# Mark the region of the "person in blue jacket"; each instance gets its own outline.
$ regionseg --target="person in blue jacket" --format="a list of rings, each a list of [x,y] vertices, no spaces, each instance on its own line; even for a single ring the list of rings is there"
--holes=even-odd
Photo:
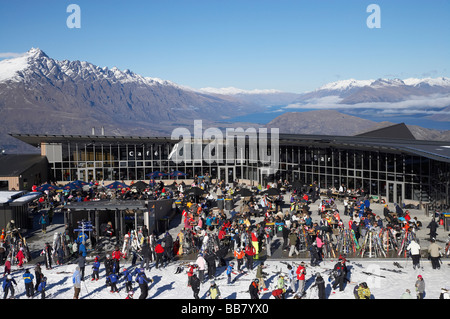
[[[148,278],[145,273],[145,272],[144,268],[140,268],[137,273],[136,280],[135,278],[136,281],[139,285],[141,293],[139,297],[139,299],[146,299],[148,295],[148,284],[153,282],[153,280]]]
[[[47,282],[47,277],[44,276],[39,284],[38,289],[37,289],[41,294],[41,299],[45,299],[46,298],[45,293],[46,286]]]
[[[227,278],[227,283],[230,284],[232,283],[231,275],[235,273],[233,272],[234,268],[234,262],[230,262],[226,270]]]
[[[3,299],[6,299],[8,295],[9,292],[11,292],[11,297],[9,298],[13,299],[14,297],[15,292],[13,284],[17,286],[17,284],[12,275],[8,274],[6,278],[4,279],[3,284],[3,288],[4,294]]]
[[[78,249],[79,253],[80,254],[84,257],[88,256],[87,255],[87,250],[85,244],[81,243],[78,245]]]
[[[98,256],[96,256],[94,260],[94,262],[92,268],[92,277],[91,281],[98,280],[99,280],[99,276],[100,262],[98,258]]]
[[[133,275],[130,270],[129,270],[126,268],[124,268],[122,273],[120,274],[124,276],[126,289],[127,293],[128,292],[133,290],[132,284],[133,286]]]
[[[47,225],[48,224],[46,215],[44,214],[46,213],[42,213],[42,214],[39,220],[39,224],[41,225],[42,231],[45,235],[46,231]]]
[[[26,296],[29,298],[33,297],[34,293],[34,285],[33,283],[34,275],[30,273],[29,269],[26,269],[25,273],[23,275],[24,282],[25,286]]]
[[[119,278],[118,274],[113,272],[113,273],[110,274],[108,278],[109,280],[109,284],[111,288],[110,292],[112,293],[116,292],[120,292],[119,291],[117,287],[117,283]]]

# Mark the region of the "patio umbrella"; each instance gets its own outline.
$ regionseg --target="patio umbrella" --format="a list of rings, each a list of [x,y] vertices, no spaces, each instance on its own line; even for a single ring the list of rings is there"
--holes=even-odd
[[[292,190],[293,189],[301,190],[303,188],[304,184],[304,183],[298,180],[296,181],[294,181],[291,186]]]
[[[129,186],[123,183],[116,181],[112,183],[106,186],[104,186],[108,189],[115,189],[128,188]]]
[[[36,190],[42,192],[42,191],[51,190],[60,190],[60,188],[54,185],[52,185],[47,183],[45,184],[44,184],[36,188]]]
[[[131,186],[131,188],[135,188],[135,189],[140,191],[146,189],[148,186],[148,184],[143,181],[138,181],[134,183]]]
[[[73,190],[80,189],[81,187],[76,185],[72,183],[69,183],[65,185],[60,189],[67,190]]]
[[[180,171],[174,171],[169,174],[169,175],[173,177],[186,176],[187,174]]]
[[[160,177],[165,176],[168,174],[159,171],[155,171],[153,172],[152,172],[146,175],[146,176],[153,177],[153,178],[156,177]]]
[[[250,189],[246,188],[242,188],[234,194],[239,195],[241,195],[243,197],[249,197],[253,195],[253,193]]]
[[[280,194],[281,193],[279,189],[277,188],[270,188],[266,190],[261,193],[267,195],[272,196],[276,196]]]
[[[206,193],[205,191],[198,187],[192,187],[186,191],[186,194],[192,196],[200,196]]]

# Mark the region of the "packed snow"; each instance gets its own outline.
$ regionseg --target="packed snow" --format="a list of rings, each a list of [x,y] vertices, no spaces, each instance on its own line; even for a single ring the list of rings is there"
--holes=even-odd
[[[309,266],[308,260],[304,260],[307,265],[306,286],[306,295],[303,299],[318,299],[316,288],[312,288],[317,273],[321,273],[326,283],[326,291],[327,299],[354,299],[353,290],[356,283],[366,282],[374,299],[400,299],[406,289],[410,289],[412,298],[416,299],[415,284],[419,274],[423,276],[425,283],[425,299],[438,299],[441,293],[441,288],[450,287],[450,268],[447,261],[442,264],[440,270],[434,270],[426,259],[422,261],[422,269],[413,269],[411,259],[398,261],[402,268],[395,267],[392,260],[382,260],[359,259],[349,260],[347,264],[349,268],[349,281],[343,291],[332,290],[332,284],[329,280],[327,269],[332,269],[337,260],[326,259],[320,266],[316,267]],[[187,286],[188,277],[187,273],[188,267],[177,260],[164,268],[147,270],[146,275],[153,280],[149,287],[148,299],[193,299],[193,293],[191,288]],[[42,265],[42,272],[47,278],[47,285],[46,298],[51,299],[72,299],[74,295],[72,276],[77,266],[76,264],[57,266],[48,270]],[[100,269],[100,280],[91,282],[92,266],[92,261],[87,264],[85,271],[85,279],[82,283],[81,288],[80,299],[123,299],[127,297],[124,278],[120,279],[118,284],[119,292],[115,293],[110,292],[110,288],[106,286],[105,274],[103,264]],[[227,284],[226,267],[218,267],[215,281],[220,290],[222,299],[250,299],[248,289],[256,273],[256,262],[253,270],[244,275],[232,275],[232,279],[237,278],[235,284]],[[267,275],[264,282],[268,290],[260,293],[260,299],[274,299],[271,293],[276,287],[280,271],[285,274],[286,288],[290,287],[286,262],[293,264],[295,270],[300,262],[299,258],[294,260],[289,259],[285,262],[277,261],[266,261],[264,271]],[[26,299],[24,281],[22,277],[24,270],[18,270],[13,266],[12,276],[18,284],[15,288],[15,298]],[[200,299],[208,299],[207,292],[211,282],[207,280],[201,286]],[[134,269],[128,261],[121,260],[121,271],[125,268]],[[140,294],[138,284],[134,283],[134,298],[138,298]],[[181,263],[184,272],[177,274],[175,273]],[[25,265],[33,275],[35,271],[31,265]],[[285,298],[289,299],[294,297],[294,293],[288,293]],[[34,298],[41,298],[40,294],[36,293]],[[363,271],[375,274],[371,275],[364,274]],[[402,271],[398,273],[393,271]]]

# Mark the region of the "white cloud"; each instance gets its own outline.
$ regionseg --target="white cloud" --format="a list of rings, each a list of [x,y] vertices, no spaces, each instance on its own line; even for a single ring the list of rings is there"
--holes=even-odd
[[[343,99],[337,96],[329,96],[305,101],[305,102],[287,105],[284,109],[321,109],[350,110],[355,112],[371,110],[377,113],[393,114],[397,113],[406,114],[445,114],[440,109],[450,106],[450,95],[432,95],[430,96],[412,96],[407,100],[396,102],[368,102],[352,104],[342,104],[340,103]]]
[[[15,58],[20,57],[26,54],[27,53],[22,53],[6,52],[0,52],[0,58]]]

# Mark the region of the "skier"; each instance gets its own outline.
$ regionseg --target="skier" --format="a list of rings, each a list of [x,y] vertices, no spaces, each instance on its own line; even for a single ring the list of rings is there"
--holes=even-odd
[[[311,266],[319,266],[320,262],[319,251],[317,247],[316,241],[314,241],[310,247],[309,247],[311,259]]]
[[[306,272],[305,263],[302,261],[298,267],[296,271],[299,288],[298,287],[300,299],[305,293],[305,278]]]
[[[288,272],[288,276],[290,284],[290,289],[289,291],[294,294],[295,294],[297,290],[296,286],[297,282],[297,279],[294,268],[289,264],[288,266],[287,264]]]
[[[74,289],[74,294],[73,299],[79,299],[79,295],[81,291],[81,274],[79,266],[77,266],[72,276],[72,281]]]
[[[118,246],[115,246],[115,250],[112,252],[113,268],[113,272],[117,274],[118,272],[119,274],[120,264],[120,258],[124,256],[120,250]]]
[[[268,289],[265,284],[264,278],[267,274],[263,272],[264,264],[264,262],[261,262],[258,266],[256,272],[256,276],[255,276],[258,280],[258,289],[261,291],[267,291]]]
[[[412,258],[413,268],[413,269],[420,268],[420,245],[414,240],[412,240],[406,249],[410,252]]]
[[[47,277],[44,276],[39,284],[38,288],[37,289],[41,294],[41,299],[46,299],[45,291],[47,282]]]
[[[23,275],[24,282],[25,286],[26,296],[29,298],[33,297],[34,293],[34,287],[33,282],[34,276],[30,273],[29,269],[26,269],[24,274]]]
[[[420,275],[418,275],[417,278],[417,280],[415,284],[417,299],[424,299],[425,287],[425,283],[422,276]]]
[[[148,284],[153,282],[153,280],[148,278],[145,273],[145,269],[143,268],[139,268],[137,274],[135,281],[139,284],[139,286],[141,293],[139,297],[139,299],[146,299],[148,295]]]
[[[208,280],[210,280],[214,278],[215,277],[216,269],[216,255],[212,252],[208,252],[207,250],[207,252],[205,255],[205,259],[207,263],[208,271]]]
[[[132,288],[133,284],[133,275],[130,270],[129,270],[126,268],[124,268],[122,273],[118,276],[124,276],[125,282],[125,287],[127,292],[129,292],[133,290]],[[142,266],[141,268],[143,268]]]
[[[46,234],[47,223],[48,225],[47,217],[46,219],[45,213],[42,213],[42,214],[39,220],[39,224],[41,225],[42,233]]]
[[[164,262],[164,252],[165,250],[159,241],[155,247],[156,259],[155,264],[155,268],[158,269],[160,264],[161,265],[163,266]]]
[[[92,268],[92,277],[91,281],[98,280],[99,280],[99,274],[100,262],[98,256],[97,255],[94,259],[94,262]]]
[[[146,242],[144,242],[141,248],[142,258],[143,258],[140,266],[143,267],[148,271],[150,270],[150,262],[152,262],[152,254],[151,249],[148,243]]]
[[[191,287],[191,279],[194,273],[194,271],[196,267],[196,265],[192,262],[189,263],[189,268],[187,272],[188,278],[187,286],[190,287]]]
[[[201,282],[198,276],[194,273],[191,279],[191,287],[193,291],[193,294],[195,299],[199,299],[200,285]]]
[[[210,287],[206,295],[212,299],[219,299],[221,298],[221,294],[219,289],[214,280],[212,281],[211,282]]]
[[[17,253],[16,256],[16,257],[18,261],[18,267],[21,268],[23,267],[23,264],[25,260],[25,258],[23,250],[24,250],[22,246]]]
[[[37,262],[34,268],[36,281],[36,283],[34,289],[36,291],[37,291],[42,278],[43,278],[43,275],[41,269],[39,261],[38,264]]]
[[[259,299],[259,281],[256,277],[251,283],[249,287],[250,298],[253,299]]]
[[[105,272],[106,277],[108,277],[113,271],[113,262],[110,255],[108,253],[104,262]]]
[[[238,247],[234,252],[234,257],[236,258],[237,262],[237,270],[238,272],[242,272],[241,268],[244,262],[245,253],[242,249]]]
[[[203,283],[205,276],[204,276],[206,268],[206,261],[204,258],[202,253],[199,253],[196,260],[195,264],[196,264],[198,268],[198,278],[200,281],[200,283]]]
[[[347,268],[345,264],[345,259],[340,259],[335,265],[333,271],[333,275],[335,278],[335,280],[332,286],[332,288],[334,291],[339,284],[339,290],[343,292],[344,288],[345,281],[347,274]]]
[[[13,299],[14,297],[15,292],[13,284],[14,285],[18,286],[12,275],[8,274],[3,282],[3,286],[4,294],[3,299],[6,299],[8,296],[9,291],[11,293],[11,297],[9,298]]]
[[[52,255],[53,249],[49,243],[45,243],[45,246],[42,252],[41,251],[41,255],[44,255],[45,259],[46,267],[47,270],[52,269]]]
[[[233,271],[234,269],[234,262],[230,262],[226,270],[227,280],[227,284],[231,284],[232,282],[231,275],[233,274],[237,274]]]
[[[358,299],[370,299],[371,295],[370,289],[368,287],[366,282],[362,282],[358,287],[357,291],[358,295]]]
[[[254,256],[256,255],[256,251],[254,246],[250,243],[246,246],[245,250],[245,254],[247,259],[247,263],[246,266],[248,270],[249,271],[253,269],[253,264]]]
[[[273,295],[275,299],[285,299],[285,290],[283,289],[277,288],[272,291],[272,295]]]
[[[166,231],[164,238],[164,247],[165,251],[166,265],[173,259],[173,238],[168,231],[167,233]]]
[[[435,238],[431,238],[431,243],[428,248],[428,252],[431,260],[432,268],[435,269],[440,269],[440,250],[442,249],[436,242]]]
[[[110,280],[108,280],[110,288],[110,292],[112,293],[116,292],[118,293],[119,291],[117,287],[117,284],[119,277],[117,273],[114,272],[110,274],[108,278]]]
[[[319,272],[316,276],[314,285],[310,286],[312,287],[310,288],[317,287],[318,291],[318,298],[321,299],[326,299],[325,288],[325,282],[323,278]]]
[[[429,224],[428,224],[427,228],[431,229],[430,230],[429,236],[430,234],[430,240],[437,237],[438,233],[437,235],[436,231],[439,226],[437,222],[436,223],[434,216]]]
[[[4,265],[4,271],[3,276],[5,276],[11,273],[11,259],[9,258],[7,258]]]
[[[81,254],[79,254],[79,256],[76,261],[80,269],[81,273],[81,280],[84,281],[85,272],[86,258],[86,257]]]

